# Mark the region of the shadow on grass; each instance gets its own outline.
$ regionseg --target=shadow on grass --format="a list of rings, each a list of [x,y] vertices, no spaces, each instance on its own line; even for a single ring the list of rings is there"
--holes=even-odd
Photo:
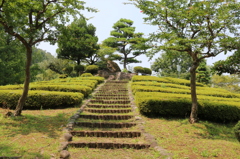
[[[186,118],[182,117],[182,118],[174,116],[160,116],[154,115],[148,116],[150,115],[143,115],[146,117],[152,119],[159,119],[164,120],[170,122],[175,121],[179,122],[179,125],[176,127],[180,127],[184,126],[184,128],[189,125],[189,128],[192,127],[197,130],[201,130],[202,131],[197,131],[193,133],[199,138],[217,140],[224,140],[233,142],[237,142],[237,140],[233,131],[233,128],[236,124],[236,122],[232,123],[220,123],[204,120],[200,120],[198,123],[194,124],[190,124],[189,122],[189,118],[185,117]]]
[[[30,134],[31,133],[42,133],[47,136],[51,138],[57,138],[58,136],[57,131],[61,131],[62,127],[66,125],[66,123],[69,118],[66,114],[60,113],[55,116],[41,115],[29,115],[27,114],[23,116],[13,117],[8,118],[6,119],[2,119],[1,124],[3,124],[0,128],[2,127],[3,132],[0,133],[2,135],[10,137],[13,137],[19,134],[26,135]],[[6,131],[4,130],[7,129]]]
[[[205,139],[225,140],[232,141],[237,141],[233,131],[233,127],[235,126],[235,123],[230,123],[224,124],[211,122],[205,121],[201,121],[200,124],[205,126],[203,127],[201,127],[195,124],[196,125],[193,125],[195,128],[200,129],[208,132],[204,134],[200,133],[198,135]]]
[[[0,147],[0,158],[3,159],[19,159],[26,158],[23,156],[26,156],[28,158],[45,158],[47,157],[37,152],[27,152],[23,150],[21,151],[16,152],[15,149],[19,149],[16,147],[10,146],[5,144],[1,144]],[[20,154],[22,155],[17,155]]]

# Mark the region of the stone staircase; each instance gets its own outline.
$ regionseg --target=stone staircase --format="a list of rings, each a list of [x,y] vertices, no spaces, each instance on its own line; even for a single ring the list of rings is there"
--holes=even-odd
[[[146,149],[150,147],[150,145],[144,138],[141,132],[136,121],[131,103],[129,96],[127,87],[128,81],[112,81],[108,81],[102,86],[94,93],[92,98],[72,117],[67,127],[68,130],[64,137],[65,142],[62,143],[60,156],[64,159],[68,158],[71,154],[67,150],[72,147],[82,148],[86,148],[117,149],[129,148],[134,149]]]

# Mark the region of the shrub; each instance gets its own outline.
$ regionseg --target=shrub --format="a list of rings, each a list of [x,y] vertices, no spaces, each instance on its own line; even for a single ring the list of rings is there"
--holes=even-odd
[[[64,72],[69,75],[72,73],[73,69],[73,67],[71,66],[67,66],[69,67],[64,68]]]
[[[90,73],[84,73],[80,76],[83,77],[92,77],[94,76]]]
[[[140,73],[144,72],[144,68],[140,66],[136,66],[135,68],[134,66],[134,72],[136,73]]]
[[[39,91],[29,91],[28,96],[25,103],[24,109],[47,109],[51,108],[52,109],[62,107],[68,107],[79,104],[81,103],[84,97],[84,95],[80,93],[67,92]],[[4,90],[0,91],[0,106],[2,106],[1,104],[3,103],[7,103],[7,107],[11,109],[15,108],[20,97],[22,93],[22,91],[18,90]]]
[[[74,68],[75,71],[78,72],[83,72],[85,68],[83,65],[76,65]]]
[[[76,85],[72,86],[66,85],[48,85],[44,84],[46,85],[31,85],[30,90],[42,90],[53,91],[68,92],[78,92],[82,93],[86,97],[92,92],[92,88],[85,86],[80,86]]]
[[[135,96],[137,104],[141,113],[151,116],[151,115],[164,116],[170,116],[185,117],[185,116],[190,114],[191,108],[191,99],[189,98],[181,98],[157,97],[153,96],[149,97]],[[229,122],[236,121],[240,119],[240,106],[239,102],[223,102],[207,100],[199,100],[198,103],[199,107],[199,111],[198,114],[199,118],[212,121],[223,122]]]
[[[97,65],[89,65],[88,67],[87,65],[85,72],[93,74],[96,74],[98,72],[99,68]]]
[[[144,74],[151,75],[152,74],[152,70],[148,68],[144,67],[143,70],[142,74],[143,73]]]

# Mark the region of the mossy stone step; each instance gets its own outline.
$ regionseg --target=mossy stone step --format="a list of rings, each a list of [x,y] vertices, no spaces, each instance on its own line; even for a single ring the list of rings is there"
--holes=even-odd
[[[107,131],[71,131],[70,134],[74,135],[72,136],[85,137],[104,137],[121,138],[130,138],[139,137],[141,136],[141,132],[131,131],[133,132],[128,131],[130,132],[119,131],[121,132]]]
[[[131,108],[131,106],[129,105],[108,105],[94,104],[88,104],[87,107],[92,108]]]
[[[133,116],[131,115],[79,115],[79,118],[91,119],[98,120],[127,120],[133,118]]]
[[[112,143],[108,142],[110,143],[98,142],[100,143],[96,142],[78,142],[74,141],[76,142],[70,142],[69,141],[68,146],[80,148],[84,148],[86,147],[91,148],[95,148],[112,149],[121,149],[126,148],[131,149],[129,148],[136,149],[145,149],[150,147],[150,145],[148,144],[135,144],[119,143]]]
[[[112,123],[96,122],[75,122],[75,125],[78,126],[86,127],[95,128],[127,128],[131,127],[136,126],[136,123]]]
[[[91,99],[90,102],[93,103],[109,104],[129,104],[130,102],[130,100],[99,100]]]
[[[131,109],[84,109],[85,111],[93,113],[128,113],[132,111]]]

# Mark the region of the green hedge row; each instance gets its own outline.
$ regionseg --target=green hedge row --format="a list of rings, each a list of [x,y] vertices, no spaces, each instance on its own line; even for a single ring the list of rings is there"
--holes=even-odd
[[[85,96],[81,93],[65,92],[45,91],[29,91],[27,99],[25,104],[24,109],[47,109],[51,108],[52,109],[62,107],[68,107],[79,104],[81,103],[84,97]],[[2,108],[3,104],[3,103],[7,103],[7,107],[11,109],[13,109],[16,107],[18,100],[22,94],[22,90],[1,90],[0,93],[0,105]]]
[[[78,81],[64,82],[55,81],[55,82],[50,81],[48,82],[35,82],[30,84],[39,85],[46,85],[44,84],[51,85],[72,85],[87,86],[92,88],[96,88],[97,84],[98,86],[98,81],[92,80],[82,80]],[[1,90],[1,86],[0,88]]]
[[[144,86],[152,86],[166,88],[170,87],[171,88],[187,89],[191,89],[189,88],[191,87],[177,84],[166,83],[162,83],[150,81],[147,81],[143,82],[133,82],[132,81],[131,86],[137,86],[135,85]]]
[[[190,81],[188,80],[175,78],[165,77],[161,77],[161,78],[153,76],[140,76],[136,75],[132,77],[132,82],[150,81],[164,83],[178,84],[181,85],[190,86]],[[203,86],[201,87],[205,86],[201,83],[196,82],[196,86]]]
[[[158,97],[160,99],[165,99],[167,100],[169,98],[184,98],[189,99],[191,98],[190,94],[182,94],[170,93],[154,92],[137,92],[135,95],[136,98],[146,98],[151,97],[155,96],[153,97]],[[239,102],[240,104],[240,98],[226,98],[210,96],[203,95],[199,95],[196,97],[200,100],[218,101],[235,102]]]
[[[168,93],[185,94],[190,94],[190,88],[186,89],[172,88],[168,87],[170,88],[157,87],[153,86],[146,86],[136,85],[132,85],[132,90],[134,95],[137,92],[161,92]],[[240,98],[240,94],[232,93],[228,92],[230,93],[221,92],[209,89],[207,90],[197,90],[197,95],[203,95],[219,97],[232,98]]]
[[[161,98],[153,96],[151,97],[146,97],[144,98],[136,97],[136,101],[138,105],[140,112],[146,115],[154,115],[169,116],[173,116],[184,117],[189,116],[191,108],[191,99],[189,98]],[[206,100],[199,100],[198,103],[199,107],[198,116],[199,118],[213,121],[224,122],[238,121],[240,118],[240,103],[238,102],[221,102]]]
[[[48,85],[48,83],[44,84],[46,85],[32,85],[31,83],[29,90],[41,90],[52,91],[69,92],[78,92],[82,93],[86,97],[92,92],[93,88],[86,86],[70,85],[59,85],[61,84],[57,85],[55,82],[55,85]],[[22,86],[14,85],[10,87],[6,86],[0,86],[0,90],[18,90],[23,89]]]
[[[30,88],[30,90],[43,90],[52,91],[69,92],[77,92],[81,93],[86,97],[91,93],[93,89],[90,87],[84,86],[72,85],[74,86],[66,85],[32,85]]]
[[[100,83],[104,82],[105,79],[102,77],[94,76],[92,77],[82,77],[70,78],[60,79],[50,80],[53,81],[68,82],[73,82],[74,80],[74,82],[78,81],[87,80],[94,80],[98,82],[99,85]]]

